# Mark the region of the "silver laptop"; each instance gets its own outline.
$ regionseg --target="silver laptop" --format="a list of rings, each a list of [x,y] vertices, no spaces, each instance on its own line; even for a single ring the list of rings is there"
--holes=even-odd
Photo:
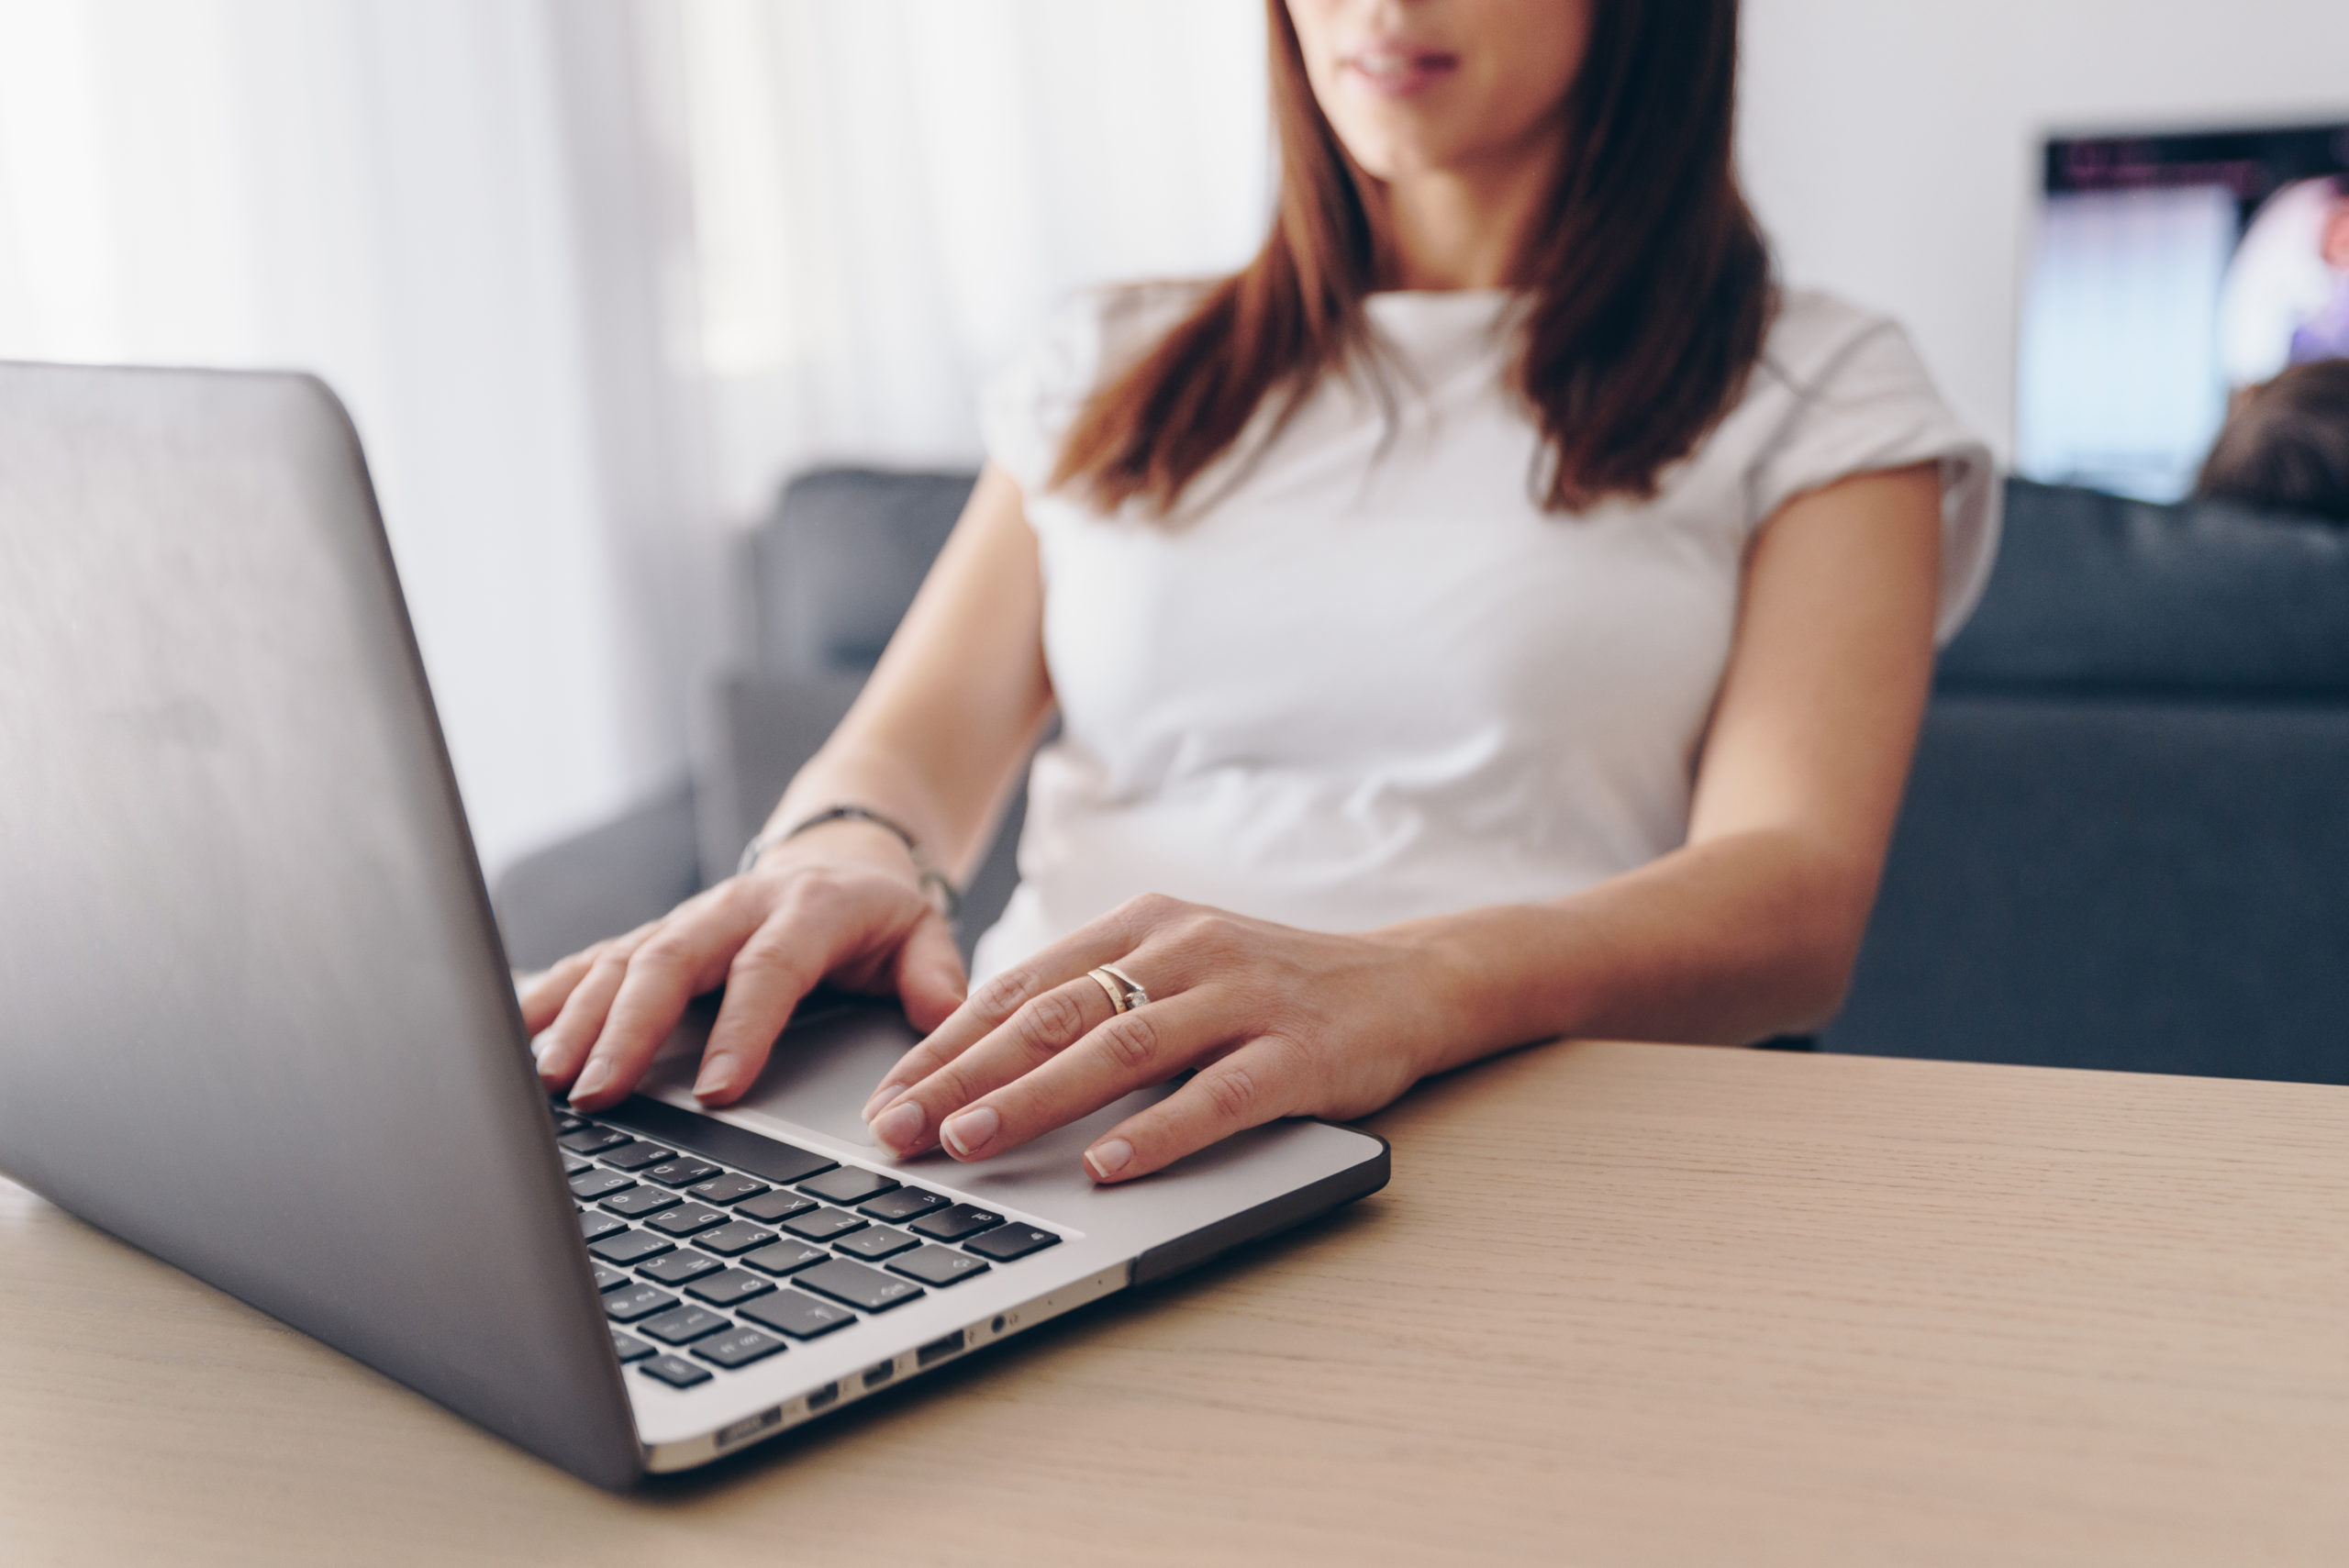
[[[1317,1121],[1264,1127],[1133,1184],[1097,1189],[1082,1175],[1079,1151],[1145,1095],[990,1162],[895,1162],[867,1141],[859,1110],[911,1034],[893,1010],[863,1001],[815,1006],[788,1032],[759,1089],[724,1112],[703,1112],[684,1087],[703,1018],[690,1018],[638,1097],[585,1118],[543,1098],[353,429],[329,391],[306,376],[0,365],[0,1170],[103,1229],[295,1326],[590,1481],[613,1488],[706,1462],[851,1404],[1120,1289],[1152,1281],[1381,1187],[1389,1169],[1382,1140]]]

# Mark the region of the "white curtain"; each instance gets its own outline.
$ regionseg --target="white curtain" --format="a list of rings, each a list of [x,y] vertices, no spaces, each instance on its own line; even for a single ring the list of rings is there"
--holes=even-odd
[[[686,712],[733,636],[730,533],[756,517],[787,473],[815,461],[967,463],[976,456],[974,392],[1071,287],[1118,276],[1193,272],[1235,263],[1258,238],[1268,188],[1259,0],[0,0],[0,357],[311,368],[342,394],[362,430],[483,856],[491,866],[662,787],[684,769]]]
[[[776,475],[817,458],[965,464],[977,454],[974,392],[1072,290],[1108,280],[1229,271],[1261,241],[1271,190],[1261,0],[696,0],[678,13],[696,201],[701,361],[707,373],[719,495],[737,516],[764,504]]]

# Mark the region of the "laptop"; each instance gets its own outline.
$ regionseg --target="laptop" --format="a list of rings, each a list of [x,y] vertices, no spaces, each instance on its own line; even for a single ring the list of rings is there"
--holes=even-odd
[[[804,1010],[755,1091],[723,1111],[702,1110],[685,1088],[707,1011],[687,1018],[638,1096],[588,1118],[543,1096],[353,428],[328,388],[306,375],[0,364],[0,1170],[84,1219],[296,1327],[586,1480],[611,1489],[702,1463],[823,1417],[1118,1291],[1147,1284],[1382,1187],[1390,1164],[1383,1140],[1319,1121],[1264,1126],[1137,1183],[1097,1189],[1078,1162],[1087,1140],[1152,1097],[1141,1094],[1005,1157],[974,1165],[891,1158],[866,1139],[860,1108],[913,1033],[891,1007],[841,998]]]

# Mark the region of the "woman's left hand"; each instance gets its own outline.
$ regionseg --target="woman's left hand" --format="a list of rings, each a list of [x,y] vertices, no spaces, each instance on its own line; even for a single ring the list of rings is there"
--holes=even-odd
[[[958,1161],[986,1159],[1094,1112],[1131,1092],[1195,1070],[1188,1084],[1097,1139],[1084,1157],[1095,1180],[1109,1183],[1143,1175],[1246,1128],[1290,1115],[1355,1118],[1393,1101],[1427,1069],[1437,1010],[1424,951],[1392,935],[1319,935],[1155,895],[1144,895],[990,979],[887,1074],[864,1112],[877,1143],[903,1157],[941,1144]],[[1149,1000],[1120,1013],[1091,970],[1112,964],[1146,991]]]

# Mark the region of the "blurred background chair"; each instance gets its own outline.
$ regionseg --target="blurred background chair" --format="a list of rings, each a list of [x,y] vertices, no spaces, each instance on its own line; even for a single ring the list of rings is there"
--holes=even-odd
[[[2151,506],[2086,491],[2009,481],[2006,547],[1979,611],[1943,658],[1903,814],[1849,1001],[1821,1043],[1849,1052],[2349,1083],[2349,529],[2210,503]],[[529,968],[646,919],[727,873],[791,775],[844,713],[952,526],[974,476],[839,469],[812,473],[789,485],[752,544],[757,665],[716,681],[701,716],[692,786],[512,865],[494,895],[514,962]],[[1009,895],[1021,801],[1017,798],[964,906],[964,951]]]
[[[606,823],[515,862],[496,882],[492,894],[512,963],[528,970],[648,920],[729,873],[789,781],[843,717],[907,606],[976,481],[973,473],[927,473],[836,468],[813,472],[790,484],[750,542],[754,666],[728,672],[713,682],[694,718],[694,765],[689,784]],[[996,917],[1017,880],[1012,857],[1024,811],[1024,785],[1015,793],[989,853],[965,890],[960,929],[964,952]]]

